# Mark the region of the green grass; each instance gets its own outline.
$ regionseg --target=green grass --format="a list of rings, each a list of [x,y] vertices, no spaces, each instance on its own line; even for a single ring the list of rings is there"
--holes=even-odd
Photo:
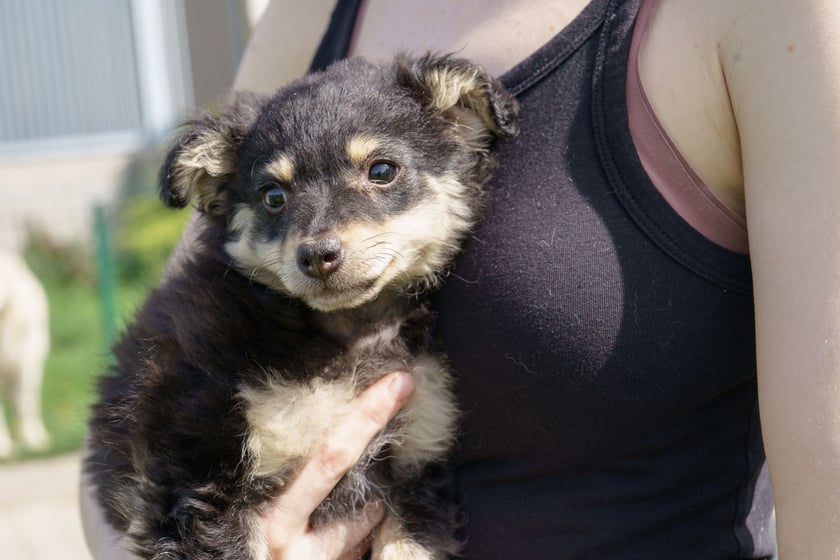
[[[26,255],[27,261],[44,286],[49,301],[51,348],[45,366],[42,399],[44,421],[51,438],[50,448],[44,451],[21,450],[14,459],[27,459],[67,452],[79,448],[86,432],[90,408],[95,398],[96,381],[106,367],[109,351],[105,341],[103,307],[97,285],[97,272],[92,249],[57,245],[42,236],[33,234]],[[158,278],[189,214],[164,209],[154,196],[131,197],[112,217],[111,240],[115,264],[117,324],[124,325],[132,316]]]
[[[44,420],[51,437],[50,453],[58,453],[76,449],[84,436],[89,408],[93,401],[95,378],[104,368],[106,354],[98,296],[93,286],[77,284],[52,284],[46,283],[50,307],[51,350],[45,367],[42,397]]]

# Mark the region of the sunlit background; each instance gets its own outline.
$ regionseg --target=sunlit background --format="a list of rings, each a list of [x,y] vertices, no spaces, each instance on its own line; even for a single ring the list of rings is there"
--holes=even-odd
[[[190,211],[167,211],[156,199],[156,175],[163,147],[173,127],[195,106],[212,106],[229,87],[253,25],[264,7],[266,0],[0,0],[0,301],[0,400],[13,443],[0,452],[0,557],[12,560],[87,559],[76,510],[79,453],[95,382],[107,359],[109,343],[158,277]],[[24,342],[24,322],[10,326],[12,315],[37,327],[35,292],[23,292],[27,277],[13,262],[21,256],[47,295],[49,344],[38,398],[49,441],[24,437],[31,410],[14,376],[16,365],[33,352]]]

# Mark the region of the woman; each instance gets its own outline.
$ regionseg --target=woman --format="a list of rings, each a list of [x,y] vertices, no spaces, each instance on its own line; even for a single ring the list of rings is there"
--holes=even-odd
[[[773,509],[764,451],[775,496],[780,558],[840,559],[840,188],[840,6],[830,0],[591,0],[430,0],[341,2],[316,62],[344,55],[388,59],[398,50],[456,52],[485,66],[518,95],[522,106],[521,136],[498,146],[502,166],[490,190],[490,212],[438,300],[441,334],[457,375],[465,423],[455,465],[465,514],[465,558],[769,558],[775,553],[770,531]],[[411,392],[411,377],[392,373],[358,399],[358,413],[302,471],[264,522],[274,558],[358,558],[382,513],[373,508],[362,518],[315,533],[308,525],[309,514]],[[276,1],[269,5],[243,61],[235,87],[271,92],[315,50],[314,21],[327,18],[331,3],[310,3],[304,16]]]

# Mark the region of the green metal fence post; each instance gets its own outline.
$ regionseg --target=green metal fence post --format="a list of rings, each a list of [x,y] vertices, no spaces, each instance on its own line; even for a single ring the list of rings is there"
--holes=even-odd
[[[111,346],[115,339],[117,318],[116,305],[116,293],[114,265],[109,240],[109,231],[105,209],[99,204],[94,207],[94,225],[97,271],[104,340],[106,347],[106,351],[110,351]]]

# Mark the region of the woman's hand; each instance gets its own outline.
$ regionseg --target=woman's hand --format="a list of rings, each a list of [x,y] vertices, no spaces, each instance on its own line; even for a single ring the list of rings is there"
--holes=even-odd
[[[326,559],[359,559],[369,547],[367,538],[382,518],[384,511],[380,504],[370,505],[359,517],[314,530],[309,523],[310,516],[347,471],[355,464],[372,438],[395,416],[414,390],[414,380],[409,373],[397,372],[388,375],[371,386],[355,400],[357,405],[347,419],[328,434],[320,451],[305,464],[295,479],[289,483],[283,494],[276,498],[269,511],[261,520],[266,539],[273,560],[306,558],[315,560]]]

